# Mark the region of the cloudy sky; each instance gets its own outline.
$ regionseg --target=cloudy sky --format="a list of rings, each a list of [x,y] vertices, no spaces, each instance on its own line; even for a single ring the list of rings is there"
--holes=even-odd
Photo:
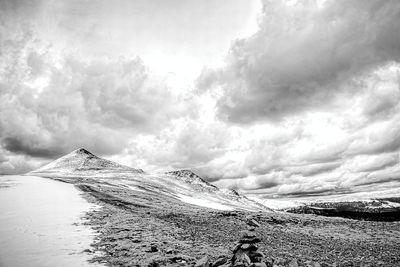
[[[151,172],[185,168],[192,169],[217,186],[238,189],[245,193],[267,197],[278,196],[297,196],[353,192],[400,187],[400,0],[314,0],[301,1],[221,0],[59,0],[0,0],[0,174],[24,173],[80,147],[112,160]]]

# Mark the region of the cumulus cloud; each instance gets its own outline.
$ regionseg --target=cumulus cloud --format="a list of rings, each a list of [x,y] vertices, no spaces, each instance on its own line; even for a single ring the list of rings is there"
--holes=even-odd
[[[201,171],[201,167],[208,164],[214,159],[225,155],[227,149],[232,139],[231,133],[225,127],[225,125],[218,122],[202,123],[189,119],[182,119],[177,121],[170,127],[163,130],[157,135],[141,135],[130,143],[129,152],[134,157],[132,165],[140,166],[141,162],[146,161],[145,169],[176,169],[189,168],[195,170],[199,170],[201,174],[207,174]]]
[[[180,96],[173,93],[167,85],[164,78],[152,74],[139,57],[129,58],[120,57],[81,58],[79,54],[68,53],[45,41],[39,39],[34,29],[34,24],[24,24],[24,19],[20,18],[21,14],[25,14],[30,5],[16,5],[7,1],[0,3],[10,10],[1,11],[10,18],[1,24],[0,56],[0,145],[7,151],[32,157],[55,158],[82,146],[102,155],[118,153],[125,149],[130,139],[141,133],[154,133],[169,124],[184,108]]]
[[[397,26],[400,22],[400,3],[396,1],[364,1],[360,0],[350,1],[328,1],[319,6],[317,1],[298,1],[291,5],[283,1],[264,1],[263,13],[259,25],[259,30],[253,37],[236,41],[227,58],[227,65],[222,69],[212,71],[208,70],[204,71],[198,82],[199,88],[205,90],[212,86],[220,87],[223,92],[218,104],[220,116],[229,121],[239,123],[250,123],[261,120],[275,120],[285,116],[315,108],[321,108],[326,105],[329,99],[335,99],[337,91],[357,90],[357,77],[370,70],[385,63],[399,60],[400,56],[400,32]]]
[[[59,156],[79,146],[84,146],[102,154],[113,154],[122,150],[127,143],[128,137],[141,132],[153,132],[166,125],[179,109],[179,105],[172,105],[174,98],[162,82],[150,79],[142,62],[138,59],[111,61],[107,60],[85,63],[73,58],[63,58],[56,67],[46,63],[44,74],[45,78],[44,82],[40,83],[40,87],[35,87],[35,76],[38,70],[29,65],[28,58],[21,57],[17,59],[25,64],[27,73],[18,75],[18,81],[7,75],[2,76],[2,93],[0,97],[1,106],[0,129],[3,147],[10,151],[40,157],[54,157]]]
[[[15,154],[0,147],[0,175],[18,174],[25,173],[33,169],[38,167],[38,166],[43,163],[39,160],[37,160],[28,156]]]
[[[248,38],[235,41],[227,57],[225,66],[218,69],[205,68],[193,88],[173,88],[165,76],[156,75],[139,56],[118,56],[124,45],[106,39],[106,33],[125,34],[127,30],[119,27],[115,32],[100,22],[102,17],[113,20],[104,12],[90,14],[62,1],[50,4],[45,1],[0,1],[0,158],[0,173],[17,173],[26,171],[81,146],[118,162],[153,172],[189,168],[216,185],[264,197],[339,194],[357,191],[367,191],[399,185],[400,116],[399,63],[399,32],[400,4],[396,1],[330,1],[264,1],[258,32]],[[49,16],[54,7],[61,18]],[[46,19],[54,23],[46,27]],[[94,2],[84,3],[92,8]],[[67,22],[75,16],[77,21]],[[163,61],[164,67],[171,62]]]
[[[379,170],[383,170],[384,168],[392,166],[398,163],[399,163],[399,157],[398,153],[390,153],[388,154],[382,154],[370,156],[363,155],[359,155],[351,159],[347,164],[349,165],[349,169],[354,172],[369,172]]]

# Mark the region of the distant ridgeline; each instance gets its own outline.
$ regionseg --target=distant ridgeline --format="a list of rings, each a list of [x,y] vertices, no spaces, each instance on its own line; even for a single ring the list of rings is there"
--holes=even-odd
[[[302,206],[288,209],[286,211],[291,213],[306,214],[312,214],[331,217],[341,217],[359,220],[376,221],[400,221],[400,197],[396,198],[383,198],[366,201],[342,202],[328,202],[318,203],[318,202]]]

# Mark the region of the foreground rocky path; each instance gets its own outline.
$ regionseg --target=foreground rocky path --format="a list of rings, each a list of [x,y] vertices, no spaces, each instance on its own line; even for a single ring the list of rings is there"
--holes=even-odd
[[[256,213],[236,211],[218,211],[189,205],[173,199],[160,198],[157,194],[143,194],[130,190],[99,186],[87,185],[89,188],[81,187],[86,193],[89,200],[103,205],[102,209],[88,214],[89,221],[101,234],[93,247],[93,251],[104,251],[104,256],[94,258],[95,261],[107,263],[112,266],[196,266],[258,266],[400,266],[400,224],[396,222],[372,222],[320,217],[313,215],[301,215],[281,213]],[[253,225],[248,224],[252,221]]]

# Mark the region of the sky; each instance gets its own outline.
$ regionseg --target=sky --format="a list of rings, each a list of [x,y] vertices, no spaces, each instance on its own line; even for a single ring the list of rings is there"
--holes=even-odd
[[[245,194],[268,198],[342,194],[400,187],[400,63],[400,2],[396,0],[313,0],[296,1],[260,0],[192,0],[83,0],[0,0],[0,174],[25,173],[82,146],[100,156],[149,172],[160,172],[178,169],[191,169],[216,186],[239,190]]]

